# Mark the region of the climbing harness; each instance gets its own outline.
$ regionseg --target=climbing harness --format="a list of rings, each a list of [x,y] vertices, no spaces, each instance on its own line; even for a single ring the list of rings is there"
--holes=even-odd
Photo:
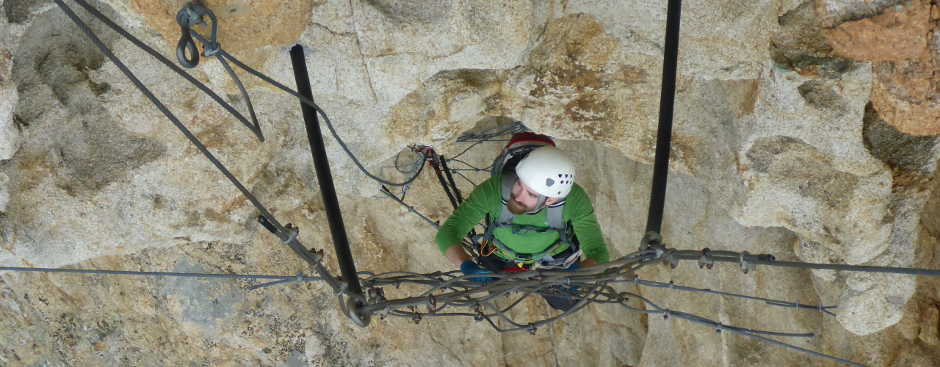
[[[629,311],[654,316],[671,317],[706,326],[718,332],[727,332],[851,366],[863,366],[857,363],[781,341],[775,338],[812,338],[814,333],[780,332],[737,327],[693,314],[666,308],[636,292],[619,290],[616,286],[624,284],[714,295],[760,302],[770,306],[812,311],[833,317],[832,305],[818,305],[642,280],[635,273],[641,268],[660,263],[675,267],[686,261],[694,261],[703,269],[711,269],[717,263],[734,263],[747,273],[762,266],[934,276],[940,276],[940,270],[836,264],[820,264],[777,260],[773,255],[717,250],[681,250],[669,248],[660,235],[667,174],[675,84],[681,0],[668,0],[661,104],[650,206],[646,232],[638,250],[604,264],[567,272],[541,269],[488,274],[493,280],[484,284],[470,280],[480,275],[466,275],[456,271],[427,273],[401,272],[376,273],[347,271],[341,261],[353,262],[350,255],[337,250],[344,276],[335,278],[323,264],[323,252],[308,250],[298,239],[299,230],[291,224],[283,224],[212,155],[201,141],[195,137],[62,0],[53,1],[115,65],[248,200],[259,212],[259,223],[270,231],[307,263],[319,276],[289,275],[212,274],[120,271],[116,270],[0,267],[0,271],[182,277],[271,280],[251,287],[257,289],[279,284],[312,281],[325,281],[338,297],[342,311],[359,326],[366,326],[371,316],[407,318],[417,322],[430,317],[466,317],[486,322],[499,332],[524,331],[535,333],[541,327],[575,313],[592,303],[618,305]],[[244,87],[228,66],[229,62],[298,99],[305,109],[305,120],[322,118],[334,139],[362,173],[382,184],[382,192],[432,225],[436,223],[390,191],[386,186],[401,186],[403,191],[420,175],[425,162],[433,167],[453,206],[457,207],[463,199],[454,179],[454,174],[473,184],[461,171],[488,172],[502,168],[507,162],[505,155],[488,167],[475,167],[459,159],[464,153],[485,141],[502,141],[498,137],[526,131],[520,122],[490,130],[468,134],[456,139],[460,143],[472,143],[464,151],[448,159],[425,146],[414,146],[422,157],[408,170],[398,170],[411,176],[400,182],[391,182],[369,172],[339,137],[327,115],[308,95],[291,89],[242,63],[224,50],[217,40],[217,20],[209,10],[194,3],[189,4],[176,15],[182,34],[177,49],[178,60],[185,67],[195,67],[199,61],[195,40],[202,43],[205,56],[217,58],[242,91],[251,116],[251,122],[206,86],[106,17],[84,0],[72,0],[96,18],[201,90],[247,127],[263,142],[263,136]],[[558,293],[557,289],[564,289],[560,294],[578,301],[569,309],[544,319],[522,322],[511,317],[509,311],[532,295],[548,292]],[[388,300],[382,287],[403,285],[423,287],[424,291],[410,297]],[[203,23],[206,17],[212,22],[208,39],[194,31],[193,26]],[[496,298],[508,299],[508,305],[497,306]],[[447,163],[456,163],[470,168],[450,168]],[[498,242],[480,241],[499,250]],[[492,254],[493,248],[476,247],[472,251],[485,250]],[[630,300],[640,301],[642,308],[631,305]],[[296,46],[291,56],[303,54]],[[456,307],[467,311],[452,311]]]
[[[514,224],[513,221],[516,215],[510,212],[508,208],[508,200],[511,200],[511,189],[517,178],[510,172],[503,172],[501,179],[501,207],[499,217],[494,220],[487,219],[485,232],[477,238],[473,238],[472,242],[485,242],[494,246],[498,249],[497,254],[501,257],[524,265],[545,268],[566,268],[579,259],[582,253],[574,239],[574,234],[569,224],[563,220],[564,200],[540,209],[546,211],[547,227]],[[507,228],[514,234],[555,232],[558,236],[557,240],[548,244],[540,252],[525,254],[512,250],[495,236],[494,232],[501,228]],[[569,248],[575,248],[574,253],[567,257],[556,259],[553,256]]]
[[[544,197],[539,202],[535,211],[546,210],[547,220],[546,227],[512,224],[515,215],[508,210],[508,202],[511,198],[512,187],[517,179],[514,172],[516,165],[536,149],[545,146],[553,147],[554,143],[550,137],[529,132],[521,122],[515,121],[507,127],[498,127],[493,131],[485,131],[474,136],[474,145],[484,141],[499,141],[493,139],[501,134],[514,133],[509,143],[495,159],[489,169],[491,177],[501,177],[501,214],[495,219],[487,217],[484,221],[484,233],[478,234],[472,232],[468,235],[463,247],[475,258],[495,254],[500,257],[517,263],[521,269],[566,269],[581,258],[582,252],[578,247],[569,223],[563,221],[564,200],[548,206],[543,207]],[[430,166],[434,168],[438,181],[455,210],[463,200],[459,189],[453,179],[452,170],[446,165],[447,159],[440,155],[431,146],[411,145],[412,151],[422,154]],[[534,253],[520,253],[507,246],[494,235],[494,231],[501,228],[507,228],[516,235],[526,232],[554,232],[558,234],[558,239],[552,243],[548,243],[542,250]],[[383,193],[391,197],[427,222],[432,222],[413,207],[404,203],[402,199],[393,196],[387,189],[383,189]],[[558,257],[557,255],[569,248],[574,248],[568,256]],[[566,179],[573,180],[571,172],[566,171]],[[465,136],[461,140],[466,141],[471,140]],[[473,169],[477,171],[486,171],[486,169]],[[466,152],[469,148],[462,152],[458,156]]]

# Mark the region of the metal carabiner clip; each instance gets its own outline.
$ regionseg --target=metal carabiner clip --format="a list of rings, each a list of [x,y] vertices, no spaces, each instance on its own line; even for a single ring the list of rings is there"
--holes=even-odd
[[[210,10],[195,2],[190,2],[183,7],[177,14],[176,19],[181,28],[181,35],[177,45],[177,56],[178,60],[183,67],[192,68],[198,65],[199,61],[199,54],[198,49],[193,38],[194,34],[200,41],[204,43],[205,55],[210,56],[215,55],[219,50],[219,46],[217,40],[217,20],[214,14]],[[191,29],[194,25],[205,24],[203,20],[203,16],[208,16],[212,22],[211,27],[211,34],[208,40],[205,39]]]

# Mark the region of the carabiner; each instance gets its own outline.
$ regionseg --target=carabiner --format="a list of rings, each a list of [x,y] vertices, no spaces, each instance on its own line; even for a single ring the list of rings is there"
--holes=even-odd
[[[181,35],[177,45],[177,57],[180,64],[187,68],[192,68],[198,65],[199,59],[199,53],[193,38],[194,35],[200,42],[204,43],[204,56],[214,56],[221,50],[217,38],[217,32],[218,28],[217,19],[212,11],[195,2],[190,2],[183,7],[177,14],[176,19],[181,28]],[[203,19],[204,15],[210,18],[211,24],[211,33],[209,39],[206,39],[196,32],[191,29],[195,25],[202,24],[206,24]],[[187,52],[191,56],[187,58]]]

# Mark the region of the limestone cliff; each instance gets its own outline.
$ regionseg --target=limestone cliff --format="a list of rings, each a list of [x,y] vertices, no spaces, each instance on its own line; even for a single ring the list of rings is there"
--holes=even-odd
[[[940,6],[933,0],[708,0],[683,3],[672,161],[663,236],[672,247],[773,253],[778,259],[940,269],[940,199],[935,178],[940,126]],[[660,94],[666,2],[621,0],[578,1],[208,0],[203,3],[218,15],[220,42],[227,51],[284,84],[294,85],[287,47],[304,45],[315,98],[354,152],[374,171],[390,165],[409,143],[424,143],[452,156],[468,146],[454,141],[460,134],[496,117],[520,120],[532,129],[552,136],[579,161],[579,181],[592,198],[613,258],[636,250],[645,224]],[[256,211],[50,0],[0,0],[0,265],[163,271],[294,274],[306,265],[256,222]],[[787,366],[828,365],[826,361],[674,319],[649,318],[614,305],[596,305],[534,334],[497,334],[486,324],[463,319],[377,320],[363,330],[344,318],[327,286],[314,282],[247,291],[247,282],[40,274],[0,272],[0,365],[380,365]],[[643,269],[642,278],[810,303],[839,304],[836,317],[711,296],[639,288],[641,294],[669,307],[743,327],[818,333],[796,344],[873,366],[940,366],[940,279],[765,268],[745,274],[731,265],[708,270],[688,265]],[[242,181],[284,221],[298,225],[303,243],[326,250],[328,264],[335,270],[328,229],[297,100],[241,71],[268,141],[263,143],[214,102],[110,29],[77,10],[99,36]],[[327,149],[359,270],[431,272],[453,268],[433,245],[434,230],[380,193],[329,137]],[[180,32],[174,17],[183,0],[93,0],[92,4],[146,43],[172,58]],[[452,211],[431,174],[425,174],[409,187],[409,201],[438,221]],[[243,112],[248,106],[220,63],[206,59],[190,72]],[[487,166],[501,147],[497,142],[478,145],[463,158],[470,165]],[[556,312],[533,299],[515,313],[541,319]],[[466,193],[486,175],[474,173],[457,183]]]

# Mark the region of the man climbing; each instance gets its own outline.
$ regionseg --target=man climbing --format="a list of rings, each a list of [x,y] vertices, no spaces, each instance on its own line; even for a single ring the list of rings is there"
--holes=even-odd
[[[582,188],[575,183],[575,166],[568,156],[557,149],[550,137],[532,133],[515,134],[495,163],[492,177],[478,186],[440,228],[435,239],[441,252],[465,274],[483,274],[491,272],[515,272],[538,268],[569,270],[607,262],[609,255],[590,200]],[[460,244],[463,238],[485,217],[486,231],[478,240],[480,256],[476,263]],[[554,309],[569,310],[578,301],[556,289],[541,294]],[[489,278],[473,278],[482,281]]]

